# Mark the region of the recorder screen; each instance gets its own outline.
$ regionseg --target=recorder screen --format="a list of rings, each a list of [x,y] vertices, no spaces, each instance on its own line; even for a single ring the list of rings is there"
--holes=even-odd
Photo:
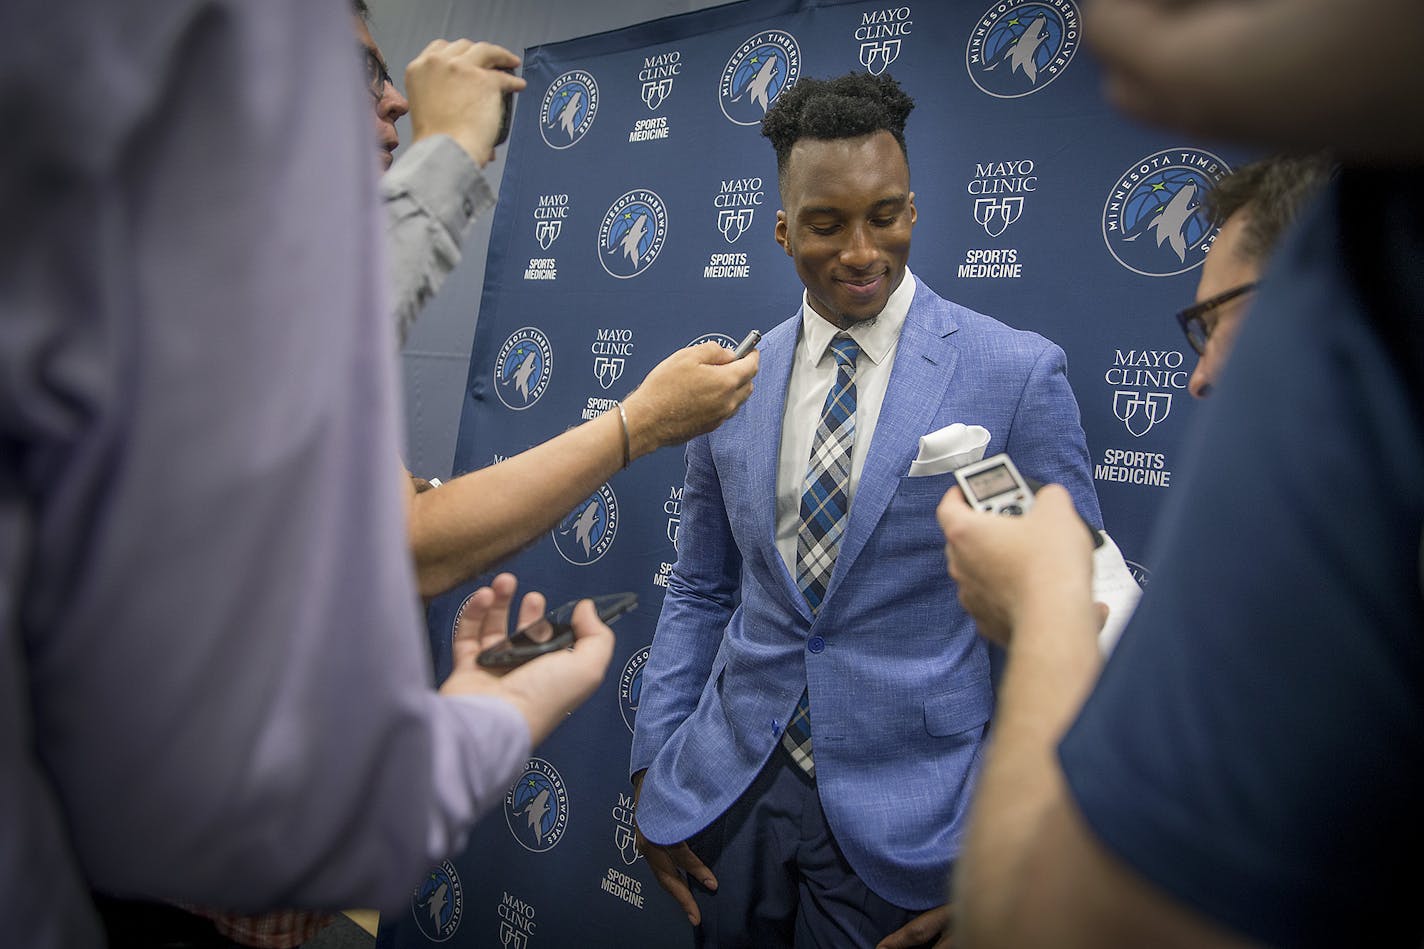
[[[1002,464],[969,476],[965,480],[978,499],[983,500],[1005,493],[1017,490],[1019,486],[1007,466]]]

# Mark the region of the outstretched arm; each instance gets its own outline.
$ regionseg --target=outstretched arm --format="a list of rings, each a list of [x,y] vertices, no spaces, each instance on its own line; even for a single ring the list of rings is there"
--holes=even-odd
[[[463,475],[433,491],[410,493],[410,537],[422,596],[434,596],[493,566],[542,535],[623,466],[625,445],[622,421],[616,409],[498,464]],[[713,429],[733,414],[750,393],[760,359],[757,353],[732,363],[729,352],[714,342],[675,352],[656,367],[622,404],[627,420],[627,447],[630,460]]]
[[[1096,638],[1099,617],[1090,600],[1089,544],[1066,490],[1051,484],[1038,493],[1033,509],[1024,518],[1003,518],[970,509],[956,487],[943,500],[937,513],[947,538],[946,553],[964,605],[974,614],[982,634],[1003,644],[1009,656],[965,844],[956,865],[954,938],[956,947],[1053,947],[1057,949],[1106,949],[1148,946],[1238,947],[1247,945],[1147,884],[1095,839],[1072,801],[1056,753],[1057,744],[1095,683],[1101,664]]]

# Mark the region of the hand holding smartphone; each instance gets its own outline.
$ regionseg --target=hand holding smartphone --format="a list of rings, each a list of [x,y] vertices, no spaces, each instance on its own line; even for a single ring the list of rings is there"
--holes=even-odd
[[[481,652],[477,658],[478,665],[486,668],[509,670],[539,656],[572,646],[574,639],[571,614],[583,599],[591,599],[601,621],[610,623],[637,606],[637,595],[631,591],[570,601],[547,613],[537,621],[519,630],[506,640]]]

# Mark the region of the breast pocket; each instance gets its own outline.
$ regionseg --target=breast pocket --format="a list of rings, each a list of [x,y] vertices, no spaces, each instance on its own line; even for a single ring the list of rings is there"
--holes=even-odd
[[[902,504],[923,505],[927,504],[931,510],[938,505],[940,500],[949,489],[957,485],[953,472],[914,477],[908,476],[900,478],[892,503]]]

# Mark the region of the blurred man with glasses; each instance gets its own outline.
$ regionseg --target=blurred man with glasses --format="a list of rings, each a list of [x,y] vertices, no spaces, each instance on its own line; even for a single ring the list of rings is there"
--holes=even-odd
[[[1189,384],[1189,392],[1198,399],[1208,397],[1219,378],[1262,272],[1282,234],[1332,174],[1332,161],[1321,154],[1302,157],[1275,157],[1249,164],[1230,174],[1206,194],[1206,210],[1220,230],[1203,265],[1194,304],[1176,314],[1176,319],[1199,358]]]
[[[354,27],[374,108],[376,145],[382,171],[381,194],[386,213],[386,232],[393,305],[402,344],[418,314],[461,258],[461,247],[473,219],[493,208],[496,195],[482,171],[495,157],[504,115],[504,97],[525,88],[525,80],[512,74],[521,62],[510,50],[487,42],[433,40],[407,68],[405,78],[409,99],[397,88],[369,27],[370,12],[365,0],[352,0]],[[396,122],[409,113],[413,140],[397,160],[394,153],[400,145]]]

